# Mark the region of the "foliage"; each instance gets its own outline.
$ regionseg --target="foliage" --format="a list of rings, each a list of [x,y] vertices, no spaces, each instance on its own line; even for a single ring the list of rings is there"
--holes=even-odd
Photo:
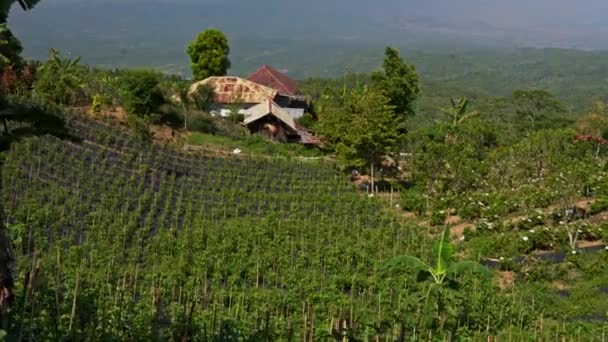
[[[389,99],[374,89],[365,89],[350,92],[331,107],[319,113],[319,122],[317,127],[320,134],[326,138],[330,149],[336,153],[339,165],[344,168],[353,167],[374,166],[394,148],[404,132],[404,122],[401,116],[395,113]]]
[[[450,99],[451,108],[442,108],[441,110],[445,113],[447,118],[448,132],[446,136],[446,142],[456,142],[461,128],[462,124],[479,114],[478,112],[472,112],[468,111],[468,99],[462,98],[457,101],[453,99]]]
[[[214,97],[214,88],[209,85],[200,85],[195,88],[193,92],[189,93],[190,102],[192,103],[195,109],[202,111],[208,111],[213,103]]]
[[[378,89],[390,99],[390,103],[398,114],[409,115],[414,115],[414,109],[413,105],[420,92],[418,76],[414,66],[407,63],[399,56],[399,52],[395,48],[387,47],[385,53],[385,57],[383,65],[383,71],[373,73],[371,77],[373,86]]]
[[[524,120],[529,121],[531,126],[533,129],[537,127],[539,121],[544,119],[551,114],[558,114],[566,112],[566,108],[557,100],[555,99],[554,95],[544,90],[516,90],[512,96],[512,100],[516,107],[516,113]]]
[[[41,66],[37,72],[38,76],[34,84],[34,91],[37,97],[44,101],[56,104],[69,105],[77,104],[82,101],[82,86],[81,71],[79,66],[80,58],[73,59],[65,58],[61,58],[60,54],[56,49],[51,49],[49,55],[49,60]]]
[[[130,70],[121,75],[122,89],[122,101],[127,112],[133,115],[143,117],[150,117],[151,114],[157,113],[160,107],[164,102],[163,94],[159,86],[161,75],[155,71],[149,70]]]
[[[188,116],[189,118],[189,124],[188,129],[193,132],[209,133],[213,134],[217,132],[217,129],[215,125],[213,120],[209,114],[201,113],[194,113]]]
[[[230,66],[229,54],[230,50],[227,38],[222,32],[216,29],[210,29],[200,32],[195,40],[191,42],[187,49],[187,54],[190,56],[192,73],[195,80],[202,80],[212,76],[221,76],[225,75]]]
[[[23,49],[22,45],[16,37],[12,33],[8,28],[7,23],[0,23],[0,67],[3,69],[8,66],[19,67],[23,62],[22,58],[20,55]]]

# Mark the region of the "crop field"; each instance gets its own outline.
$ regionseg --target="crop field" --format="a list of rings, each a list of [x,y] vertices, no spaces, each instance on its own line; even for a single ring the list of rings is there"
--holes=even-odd
[[[196,339],[234,334],[239,336],[282,337],[308,336],[312,340],[336,327],[339,331],[355,328],[365,316],[383,322],[388,311],[406,304],[399,294],[399,287],[372,281],[379,266],[396,254],[411,252],[424,246],[424,236],[399,224],[395,216],[383,213],[378,201],[357,194],[347,180],[329,164],[281,160],[192,156],[159,147],[143,147],[115,129],[95,122],[75,121],[70,123],[75,133],[85,140],[80,143],[64,142],[48,137],[37,138],[14,146],[6,158],[3,177],[4,197],[9,215],[9,228],[20,273],[17,281],[19,302],[11,314],[24,323],[15,327],[23,338],[48,339],[67,335],[79,339],[125,339],[172,338],[188,331]],[[139,322],[134,326],[127,326],[125,322]]]
[[[548,263],[518,265],[498,262],[499,278],[510,271],[525,275],[521,286],[511,288],[469,277],[439,296],[429,284],[417,281],[415,272],[405,269],[398,273],[387,269],[386,263],[398,255],[409,254],[430,261],[433,257],[433,243],[441,229],[422,225],[389,208],[382,198],[361,195],[330,162],[232,156],[224,157],[187,153],[158,145],[143,145],[116,127],[80,118],[68,122],[72,131],[82,142],[63,141],[50,137],[33,138],[14,145],[4,158],[3,193],[16,260],[16,299],[4,329],[20,340],[54,340],[67,336],[74,340],[288,340],[323,340],[332,339],[369,340],[418,339],[444,340],[456,335],[485,340],[489,335],[508,340],[569,337],[582,341],[591,336],[600,340],[606,330],[603,298],[607,298],[605,269],[607,253],[592,253],[566,257],[575,268]],[[467,240],[456,247],[460,255],[475,260],[504,256],[510,258],[542,249],[550,241],[564,241],[565,230],[556,238],[543,229],[543,220],[525,221],[492,229],[482,219],[474,231],[466,230]],[[602,226],[596,224],[581,234],[602,235]],[[463,213],[478,202],[471,199],[459,201]],[[440,323],[456,330],[434,336]],[[446,303],[428,304],[430,298],[446,298]],[[443,320],[444,311],[455,317]],[[570,278],[568,287],[559,283]]]

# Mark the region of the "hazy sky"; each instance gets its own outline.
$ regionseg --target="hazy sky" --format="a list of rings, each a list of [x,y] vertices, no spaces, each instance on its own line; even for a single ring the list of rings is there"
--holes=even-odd
[[[25,13],[15,7],[9,19],[10,26],[23,41],[27,55],[36,58],[44,57],[51,46],[93,59],[112,60],[135,50],[153,51],[160,60],[165,53],[167,62],[175,60],[169,54],[183,54],[183,47],[202,29],[214,27],[224,30],[232,40],[239,40],[239,44],[259,44],[259,54],[267,53],[266,43],[281,40],[309,42],[332,41],[366,44],[407,46],[426,45],[479,46],[507,46],[559,47],[591,49],[608,49],[608,0],[305,0],[47,0],[43,0],[33,11]]]

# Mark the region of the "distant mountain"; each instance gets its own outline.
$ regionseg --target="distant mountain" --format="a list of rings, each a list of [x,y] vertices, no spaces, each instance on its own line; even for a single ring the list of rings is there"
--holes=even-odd
[[[587,49],[608,49],[608,1],[592,0],[571,1],[561,0],[376,0],[311,0],[305,1],[273,0],[44,0],[34,11],[26,13],[15,10],[10,17],[10,24],[24,43],[27,55],[36,58],[44,58],[50,46],[82,57],[89,63],[106,66],[149,65],[175,72],[185,72],[187,65],[185,46],[202,29],[214,26],[225,31],[231,40],[235,70],[245,72],[252,68],[251,64],[270,59],[279,62],[284,69],[298,70],[301,65],[290,65],[293,56],[298,55],[298,62],[304,59],[302,55],[309,55],[312,63],[342,59],[346,53],[355,59],[365,58],[368,50],[377,49],[388,44],[410,48],[445,47],[504,47],[523,46],[546,47],[567,47]]]

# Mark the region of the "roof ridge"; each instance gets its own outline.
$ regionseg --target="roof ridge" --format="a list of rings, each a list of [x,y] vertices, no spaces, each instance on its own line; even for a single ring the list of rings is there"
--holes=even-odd
[[[248,77],[248,79],[258,75],[267,74],[273,82],[277,83],[278,86],[283,89],[287,93],[284,95],[295,95],[297,91],[297,81],[293,80],[287,75],[267,64],[263,64],[253,73]]]
[[[276,70],[278,73],[278,70],[269,67],[268,71],[269,70],[273,78],[286,89],[290,91],[291,91],[291,87],[290,87],[283,82],[275,73]]]

